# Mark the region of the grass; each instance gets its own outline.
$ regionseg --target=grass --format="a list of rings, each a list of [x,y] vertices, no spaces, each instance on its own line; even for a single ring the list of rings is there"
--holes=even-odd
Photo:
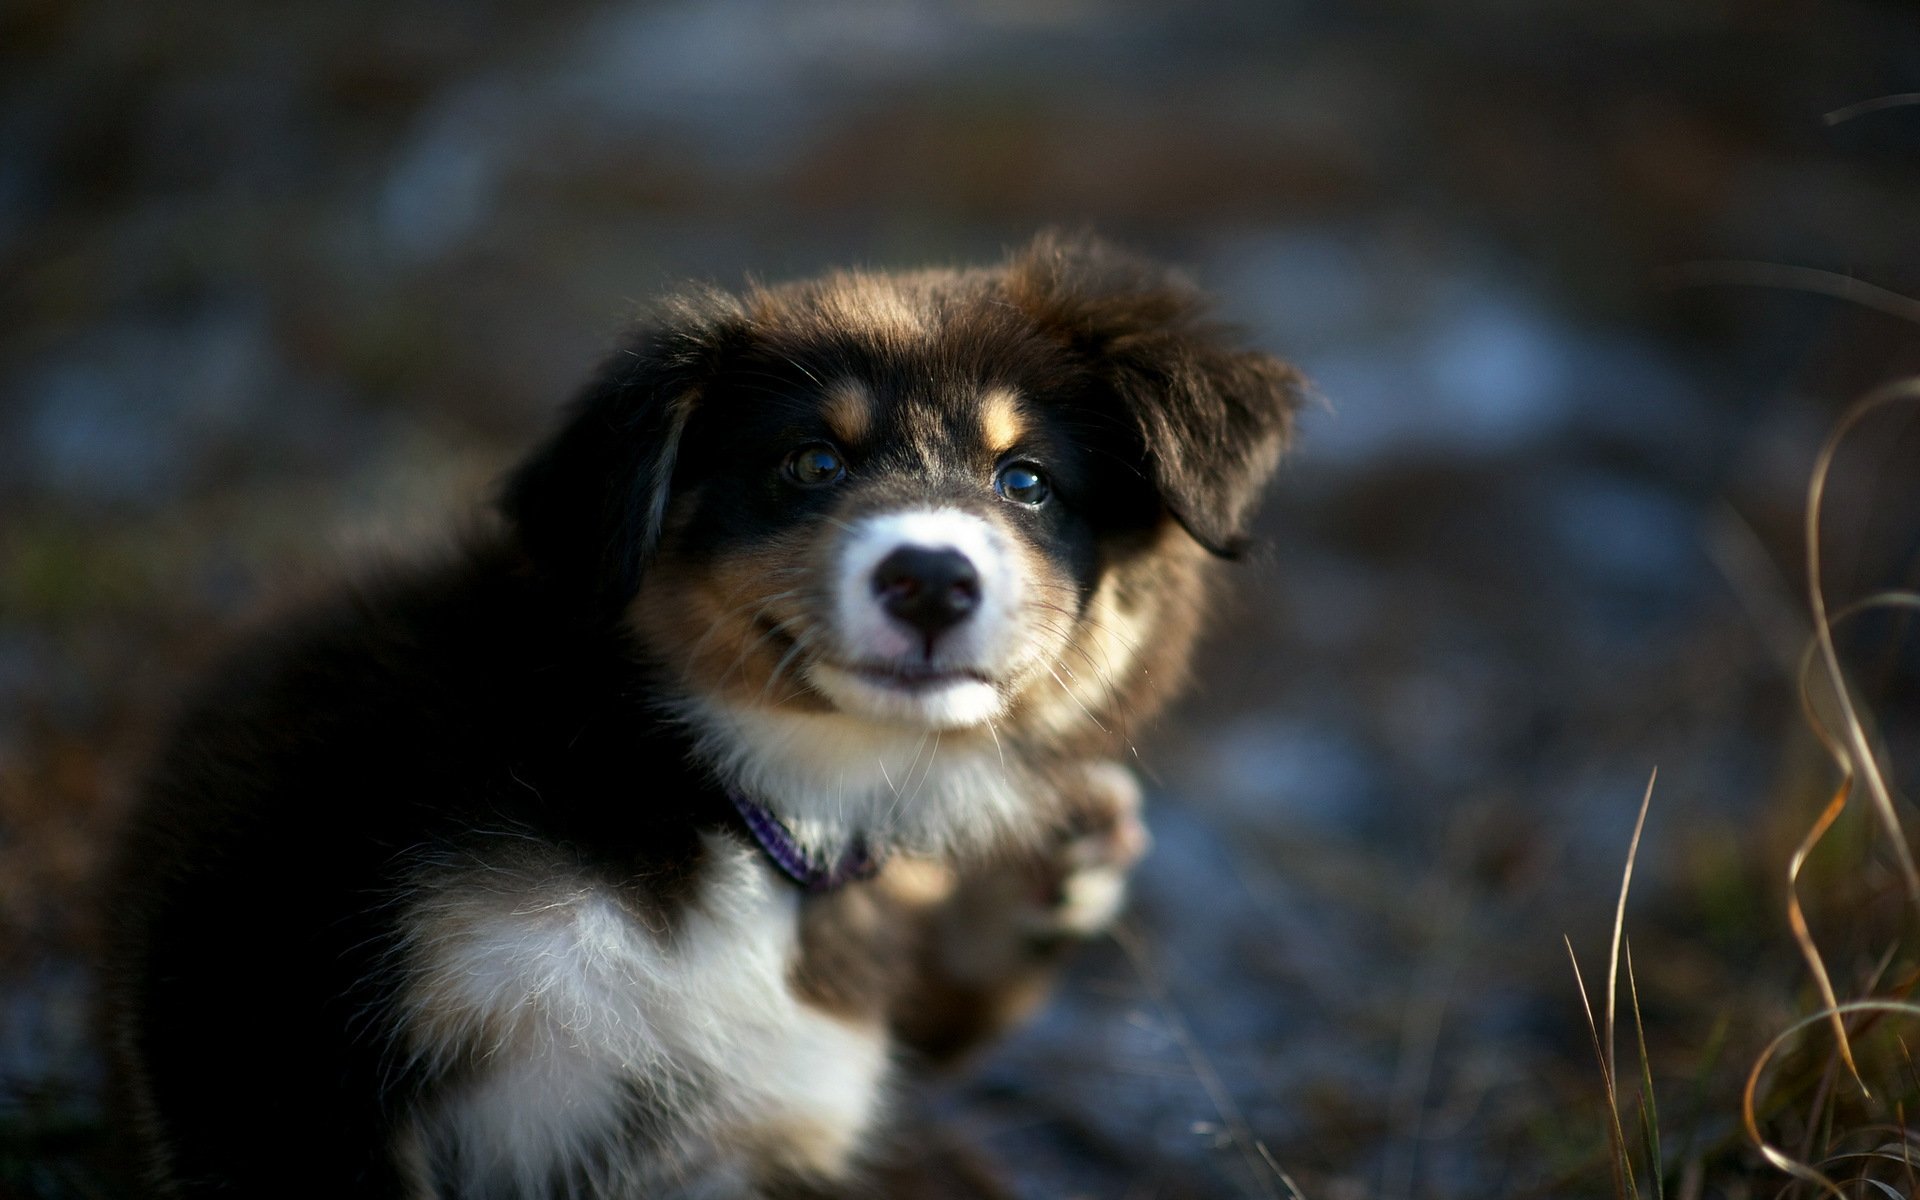
[[[1638,1094],[1638,1125],[1642,1148],[1641,1162],[1650,1175],[1652,1195],[1663,1196],[1665,1171],[1660,1152],[1657,1111],[1651,1079],[1651,1066],[1631,963],[1631,949],[1624,936],[1626,909],[1634,868],[1657,780],[1657,769],[1649,778],[1629,845],[1616,907],[1608,965],[1603,1028],[1597,1020],[1570,936],[1566,946],[1601,1075],[1607,1101],[1609,1164],[1618,1196],[1640,1197],[1639,1171],[1622,1117],[1615,1042],[1619,971],[1624,951],[1627,966],[1630,998],[1640,1056],[1641,1085]]]
[[[1886,946],[1853,1000],[1840,1001],[1825,957],[1807,922],[1800,894],[1802,868],[1850,805],[1864,798],[1879,823],[1882,843],[1894,861],[1909,915],[1920,914],[1920,874],[1896,802],[1891,767],[1871,731],[1871,714],[1851,683],[1835,643],[1835,625],[1861,613],[1892,608],[1920,609],[1920,594],[1882,592],[1829,613],[1821,567],[1823,503],[1833,462],[1843,441],[1867,416],[1891,406],[1920,401],[1920,380],[1906,380],[1881,388],[1853,405],[1835,426],[1818,457],[1809,486],[1805,520],[1807,585],[1815,635],[1802,660],[1799,689],[1808,725],[1834,764],[1838,777],[1831,797],[1790,859],[1785,882],[1790,931],[1819,993],[1820,1007],[1777,1035],[1751,1065],[1741,1104],[1742,1123],[1749,1140],[1767,1163],[1794,1181],[1787,1194],[1808,1188],[1840,1200],[1869,1191],[1911,1196],[1920,1193],[1913,1185],[1915,1135],[1908,1130],[1906,1113],[1920,1097],[1920,1077],[1892,1018],[1920,1016],[1920,1007],[1907,1000],[1920,979],[1910,960],[1890,982],[1887,974],[1902,958],[1899,942]],[[1769,1082],[1769,1070],[1786,1048],[1812,1029],[1824,1026],[1833,1036],[1828,1054],[1816,1059],[1818,1084],[1808,1094],[1805,1079]],[[1791,1150],[1766,1128],[1779,1123],[1798,1106],[1801,1141]],[[1900,1193],[1875,1171],[1897,1163],[1907,1190]],[[1877,1033],[1876,1055],[1863,1066],[1861,1046]]]
[[[1822,513],[1829,475],[1843,441],[1870,415],[1894,405],[1920,402],[1920,379],[1884,386],[1857,402],[1838,420],[1817,458],[1808,488],[1805,514],[1806,584],[1815,629],[1799,662],[1798,689],[1807,726],[1830,759],[1837,777],[1830,797],[1793,849],[1782,885],[1789,932],[1809,973],[1818,1004],[1771,1039],[1750,1065],[1739,1099],[1740,1125],[1750,1149],[1787,1181],[1779,1196],[1920,1197],[1920,1132],[1909,1126],[1909,1113],[1920,1108],[1920,1073],[1902,1029],[1920,1016],[1920,1004],[1909,998],[1920,988],[1920,968],[1901,939],[1886,945],[1850,1000],[1841,1000],[1827,957],[1811,930],[1802,897],[1803,871],[1851,806],[1865,803],[1879,826],[1877,842],[1894,864],[1899,895],[1911,915],[1920,914],[1920,876],[1899,810],[1891,766],[1873,731],[1871,712],[1849,679],[1835,640],[1835,627],[1863,613],[1899,609],[1920,612],[1920,595],[1902,591],[1879,592],[1830,612],[1822,574]],[[1615,912],[1603,1012],[1597,1018],[1570,938],[1567,948],[1598,1064],[1606,1103],[1606,1134],[1614,1194],[1622,1200],[1665,1199],[1672,1185],[1678,1200],[1697,1200],[1709,1181],[1703,1158],[1690,1148],[1673,1163],[1663,1155],[1660,1114],[1625,920],[1629,891],[1655,784],[1650,780],[1629,845]],[[1616,982],[1623,958],[1638,1061],[1631,1098],[1625,1095],[1615,1056]],[[1788,1052],[1821,1029],[1831,1036],[1825,1051],[1794,1060]],[[1696,1090],[1695,1117],[1703,1110]]]

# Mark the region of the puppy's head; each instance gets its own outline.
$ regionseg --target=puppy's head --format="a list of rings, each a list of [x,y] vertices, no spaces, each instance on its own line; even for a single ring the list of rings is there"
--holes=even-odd
[[[510,479],[504,505],[529,555],[558,586],[628,623],[675,693],[703,714],[723,713],[734,738],[787,741],[789,755],[865,756],[872,741],[887,779],[887,746],[939,734],[957,756],[976,743],[1005,756],[1090,754],[1176,684],[1196,625],[1208,556],[1231,556],[1283,442],[1298,395],[1296,375],[1272,358],[1234,348],[1201,321],[1202,299],[1177,277],[1093,243],[1044,237],[996,269],[904,275],[847,274],[734,296],[709,291],[673,301],[636,331],[550,443]]]

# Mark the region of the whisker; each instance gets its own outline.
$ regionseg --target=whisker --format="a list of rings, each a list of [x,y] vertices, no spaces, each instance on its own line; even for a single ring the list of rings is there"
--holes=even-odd
[[[1110,706],[1121,722],[1121,735],[1130,739],[1130,707],[1126,695],[1119,690],[1110,650],[1104,644],[1099,647],[1103,662],[1096,662],[1090,649],[1067,632],[1041,621],[1041,629],[1061,635],[1065,648],[1080,656],[1095,679],[1106,692],[1105,703]],[[1062,661],[1059,665],[1077,680],[1077,676]],[[1135,648],[1129,645],[1129,652]]]
[[[790,637],[798,646],[802,637],[811,630],[803,627],[798,633],[789,632],[790,628],[803,617],[797,616],[771,621],[767,629],[750,642],[742,646],[732,665],[718,680],[718,684],[723,685],[746,666],[749,657],[776,636]],[[756,619],[767,619],[771,614],[756,614]]]
[[[927,766],[922,770],[919,783],[915,788],[913,796],[908,799],[909,804],[913,803],[924,789],[936,762],[941,743],[941,730],[935,729],[933,745],[928,757]]]
[[[1070,637],[1067,632],[1048,622],[1037,622],[1040,629],[1061,638],[1060,652],[1071,650],[1082,657],[1097,683],[1105,690],[1105,703],[1119,723],[1119,735],[1130,751],[1138,754],[1131,735],[1131,711],[1125,695],[1118,690],[1113,678],[1110,664],[1104,669],[1094,661],[1088,650]],[[1052,668],[1057,667],[1078,683],[1080,677],[1055,654],[1052,666],[1046,668],[1063,691],[1103,733],[1113,734]]]
[[[822,380],[793,356],[783,353],[776,352],[778,356],[798,370],[817,386],[824,388],[825,384]]]
[[[1077,705],[1092,723],[1104,733],[1111,733],[1086,706],[1073,692],[1054,670],[1048,665],[1047,672],[1061,688],[1063,692]]]
[[[1039,622],[1042,628],[1058,635],[1087,661],[1088,666],[1097,672],[1108,693],[1108,699],[1123,722],[1122,736],[1131,738],[1126,727],[1131,721],[1130,707],[1118,689],[1110,649],[1103,644],[1100,648],[1105,660],[1104,668],[1093,663],[1090,653],[1070,631],[1046,622]],[[1036,608],[1061,614],[1111,638],[1130,654],[1138,655],[1141,641],[1112,627],[1097,617],[1084,613],[1073,613],[1058,606],[1042,602],[1034,604]],[[1141,665],[1140,672],[1152,691],[1158,692],[1157,683],[1145,667]]]
[[[706,631],[687,651],[685,659],[685,669],[690,670],[695,659],[710,641],[733,619],[752,606],[765,607],[800,594],[801,589],[790,589],[770,596],[751,598],[727,610],[713,620]]]
[[[914,770],[918,765],[921,751],[925,748],[928,735],[923,732],[915,747],[913,755],[903,774],[902,782],[906,783],[912,780]],[[891,827],[897,814],[902,798],[898,788],[894,788],[894,801],[881,821],[882,828]],[[882,760],[882,768],[884,776],[884,761]]]
[[[777,663],[762,690],[761,699],[765,701],[781,674],[794,659],[808,649],[810,641],[816,633],[812,627],[801,631],[788,651]]]

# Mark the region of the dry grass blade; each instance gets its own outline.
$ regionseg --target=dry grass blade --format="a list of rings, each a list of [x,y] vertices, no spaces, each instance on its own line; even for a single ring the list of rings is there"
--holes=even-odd
[[[1865,789],[1894,848],[1910,902],[1920,911],[1920,877],[1883,773],[1838,657],[1833,628],[1841,621],[1870,609],[1914,604],[1906,593],[1879,593],[1830,615],[1821,578],[1821,513],[1827,480],[1838,449],[1851,429],[1870,412],[1895,402],[1920,400],[1920,380],[1905,380],[1870,393],[1848,409],[1824,442],[1809,483],[1805,532],[1809,601],[1814,621],[1814,638],[1803,659],[1800,675],[1800,699],[1810,728],[1840,770],[1841,778],[1831,799],[1790,859],[1787,882],[1789,928],[1814,978],[1822,1000],[1829,1012],[1837,1012],[1839,1001],[1830,976],[1807,923],[1798,890],[1799,877],[1809,856],[1840,816],[1857,784]],[[1840,728],[1837,734],[1822,716],[1808,679],[1815,658],[1823,669]],[[1836,1014],[1831,1019],[1842,1061],[1863,1094],[1867,1094],[1844,1023]]]
[[[1905,1165],[1911,1161],[1909,1156],[1894,1152],[1894,1147],[1890,1146],[1862,1151],[1854,1151],[1831,1155],[1824,1163],[1829,1164],[1850,1161],[1878,1161]]]
[[[1639,1196],[1628,1156],[1626,1141],[1618,1113],[1617,1092],[1598,1025],[1571,940],[1563,937],[1568,952],[1599,1067],[1602,1072],[1608,1106],[1609,1134],[1613,1152],[1609,1157],[1613,1173],[1616,1196]]]
[[[1570,938],[1564,938],[1606,1091],[1616,1195],[1638,1197],[1637,1181],[1619,1113],[1615,1044],[1618,974],[1624,940],[1624,919],[1634,868],[1658,774],[1657,768],[1652,771],[1638,811],[1625,862],[1614,917],[1610,947],[1604,1015],[1604,1036],[1595,1014]],[[1641,1040],[1643,1075],[1646,1067],[1643,1036]],[[1651,1101],[1651,1089],[1649,1081],[1646,1103]],[[1637,997],[1634,1012],[1638,1024]]]
[[[1641,1107],[1641,1131],[1648,1169],[1657,1200],[1664,1200],[1664,1163],[1659,1136],[1659,1118],[1651,1072],[1651,1062],[1646,1043],[1630,945],[1628,941],[1624,946],[1631,1011],[1633,1016],[1640,1067]]]
[[[1839,1002],[1828,971],[1808,926],[1798,892],[1798,880],[1804,865],[1813,850],[1844,811],[1852,782],[1849,778],[1841,783],[1812,827],[1791,856],[1788,870],[1787,905],[1790,930],[1813,976],[1823,1004],[1835,1014],[1831,1017],[1832,1027],[1843,1063],[1864,1095],[1871,1095],[1859,1071],[1844,1022],[1838,1014]]]
[[[1822,644],[1815,636],[1804,649],[1799,672],[1800,702],[1810,730],[1842,770],[1842,778],[1831,799],[1790,859],[1788,874],[1788,915],[1791,932],[1815,980],[1823,1002],[1830,1009],[1839,1004],[1823,959],[1807,925],[1798,890],[1799,876],[1809,856],[1844,810],[1856,778],[1851,768],[1852,755],[1819,713],[1819,704],[1812,691],[1810,677]],[[1920,612],[1920,595],[1903,592],[1880,592],[1853,603],[1828,618],[1824,626],[1829,630],[1864,612],[1907,607]],[[1832,1023],[1844,1064],[1864,1094],[1868,1091],[1855,1062],[1850,1038],[1837,1015]]]
[[[1920,1177],[1916,1177],[1914,1157],[1913,1135],[1908,1132],[1907,1121],[1904,1106],[1897,1106],[1896,1115],[1901,1135],[1899,1143],[1901,1150],[1904,1175],[1910,1194],[1920,1195]],[[1911,1079],[1915,1073],[1913,1057],[1903,1037],[1900,1041],[1903,1059]]]
[[[1263,1161],[1286,1188],[1291,1200],[1305,1200],[1304,1196],[1293,1179],[1279,1164],[1264,1141],[1255,1140],[1254,1145]]]
[[[1916,1179],[1912,1138],[1908,1136],[1902,1138],[1900,1142],[1902,1167],[1909,1194],[1920,1194],[1920,1179]],[[1906,1124],[1905,1112],[1903,1108],[1898,1115],[1903,1131]],[[1911,1070],[1911,1055],[1907,1053],[1906,1058]],[[1903,1040],[1902,1046],[1904,1054],[1906,1049]]]
[[[1871,594],[1853,602],[1831,615],[1830,624],[1834,629],[1855,617],[1871,611],[1883,611],[1891,609],[1907,609],[1920,612],[1920,593],[1900,590],[1887,590]],[[1799,673],[1803,707],[1810,705],[1809,675],[1819,652],[1819,644],[1816,638],[1809,637],[1799,661]],[[1833,744],[1830,731],[1815,712],[1814,717],[1815,731],[1830,748]]]
[[[1827,479],[1837,450],[1852,428],[1869,413],[1895,403],[1920,401],[1920,379],[1908,379],[1879,388],[1850,407],[1830,433],[1818,457],[1809,486],[1805,528],[1808,589],[1820,657],[1841,716],[1847,754],[1838,762],[1844,775],[1852,775],[1867,792],[1893,846],[1911,904],[1920,912],[1920,875],[1893,802],[1891,792],[1867,737],[1838,657],[1824,595],[1820,566],[1820,517]]]
[[[1871,1096],[1857,1064],[1846,1018],[1851,1013],[1920,1015],[1920,1008],[1902,1001],[1870,1000],[1841,1004],[1807,922],[1799,894],[1799,878],[1811,854],[1840,817],[1857,787],[1865,791],[1893,848],[1909,903],[1920,910],[1920,875],[1892,799],[1890,787],[1839,658],[1834,633],[1837,624],[1858,613],[1884,607],[1920,607],[1920,600],[1903,593],[1881,593],[1830,614],[1822,580],[1822,512],[1827,482],[1839,449],[1849,434],[1869,413],[1896,403],[1920,400],[1920,380],[1909,379],[1875,390],[1847,409],[1821,446],[1808,486],[1804,525],[1806,576],[1813,635],[1798,672],[1799,696],[1810,729],[1839,770],[1841,778],[1828,802],[1792,855],[1787,873],[1788,913],[1791,932],[1815,980],[1825,1007],[1777,1036],[1753,1064],[1743,1096],[1743,1120],[1748,1138],[1773,1167],[1836,1198],[1845,1195],[1827,1174],[1763,1139],[1756,1114],[1756,1099],[1763,1073],[1788,1039],[1812,1025],[1825,1022],[1833,1032],[1840,1059],[1864,1096]],[[1816,661],[1828,688],[1817,696],[1812,682]],[[1856,1180],[1890,1192],[1883,1183]],[[1903,305],[1920,307],[1904,297],[1894,297]],[[1832,722],[1822,709],[1831,705]],[[1851,293],[1858,281],[1845,281]]]
[[[1605,1014],[1605,1068],[1610,1080],[1617,1080],[1615,1048],[1615,1022],[1617,1007],[1617,983],[1624,931],[1624,918],[1635,862],[1658,773],[1657,766],[1651,773],[1636,820],[1625,863],[1615,911],[1609,960]]]
[[[1744,286],[1799,291],[1829,296],[1920,325],[1920,301],[1850,276],[1822,269],[1757,261],[1704,261],[1684,264],[1671,273],[1675,282],[1684,286]]]
[[[1824,123],[1831,126],[1840,124],[1858,117],[1894,108],[1920,104],[1920,93],[1902,93],[1877,97],[1830,111],[1823,116]]]
[[[1749,1072],[1742,1099],[1742,1121],[1749,1140],[1768,1163],[1797,1180],[1813,1185],[1836,1200],[1847,1200],[1845,1194],[1833,1180],[1813,1166],[1794,1158],[1765,1139],[1760,1131],[1757,1113],[1757,1098],[1762,1079],[1768,1066],[1790,1040],[1811,1027],[1840,1020],[1853,1013],[1892,1014],[1920,1017],[1920,1004],[1890,1000],[1861,1000],[1828,1007],[1801,1019],[1774,1038],[1756,1059]]]

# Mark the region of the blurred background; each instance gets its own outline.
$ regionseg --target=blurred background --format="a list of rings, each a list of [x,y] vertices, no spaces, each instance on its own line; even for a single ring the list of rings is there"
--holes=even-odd
[[[1598,993],[1628,837],[1651,770],[1660,768],[1628,916],[1666,1186],[1681,1196],[1771,1196],[1781,1188],[1738,1131],[1740,1081],[1770,1037],[1818,1004],[1785,922],[1785,864],[1836,780],[1799,714],[1793,666],[1808,633],[1800,513],[1818,445],[1849,400],[1920,365],[1913,295],[1920,292],[1920,106],[1848,107],[1920,90],[1920,12],[1891,0],[1449,0],[1120,2],[1093,0],[379,0],[134,4],[11,0],[0,29],[0,1196],[98,1196],[88,889],[146,750],[184,682],[267,597],[458,522],[579,381],[639,300],[676,281],[989,260],[1047,223],[1091,228],[1188,267],[1258,344],[1299,362],[1319,388],[1189,702],[1140,743],[1156,837],[1123,938],[1090,948],[1047,1015],[934,1097],[1024,1197],[1508,1197],[1614,1195],[1604,1090],[1562,934]],[[1838,602],[1920,580],[1920,422],[1892,410],[1867,419],[1836,464],[1825,582]],[[1886,841],[1850,813],[1810,863],[1802,892],[1841,992],[1910,987],[1911,944]],[[1840,641],[1896,773],[1920,750],[1920,656],[1899,620],[1867,618]],[[1812,1154],[1833,1064],[1818,1048],[1765,1109],[1770,1133]],[[1916,1082],[1899,1072],[1852,1121],[1898,1123]],[[1623,1091],[1639,1091],[1639,1049],[1622,1023]]]

